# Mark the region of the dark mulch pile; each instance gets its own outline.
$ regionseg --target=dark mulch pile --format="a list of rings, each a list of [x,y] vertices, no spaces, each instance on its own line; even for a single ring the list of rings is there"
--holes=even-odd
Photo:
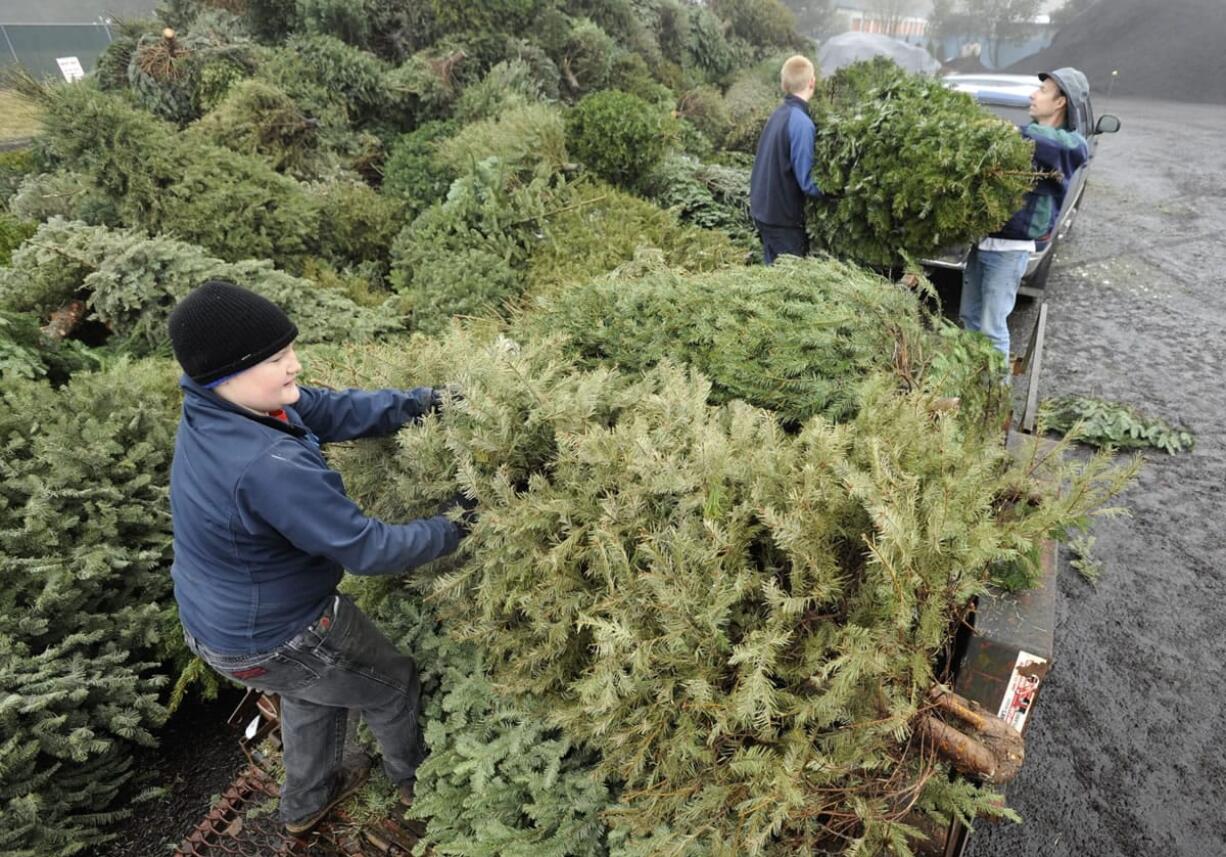
[[[1221,0],[1101,0],[1063,26],[1050,47],[1015,64],[1007,71],[1027,74],[1068,65],[1085,72],[1099,98],[1110,89],[1113,94],[1163,99],[1226,104],[1226,7]],[[1112,71],[1120,72],[1112,84]]]
[[[209,809],[213,799],[227,788],[245,761],[238,743],[238,734],[226,725],[227,719],[242,697],[242,691],[225,687],[215,702],[200,702],[189,699],[168,723],[159,737],[160,748],[139,755],[136,765],[151,777],[151,783],[167,790],[163,797],[132,806],[133,815],[117,825],[118,839],[94,851],[93,857],[167,857],[178,843],[194,829]]]

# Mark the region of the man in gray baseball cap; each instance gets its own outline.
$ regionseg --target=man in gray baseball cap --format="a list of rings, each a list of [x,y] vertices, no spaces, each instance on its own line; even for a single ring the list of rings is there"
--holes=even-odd
[[[1072,118],[1074,112],[1073,105],[1084,102],[1087,98],[1089,93],[1089,85],[1086,76],[1076,68],[1064,67],[1053,71],[1039,73],[1038,77],[1041,82],[1052,80],[1061,95],[1065,98],[1064,113],[1064,121],[1060,127],[1070,130],[1076,130]]]
[[[1034,144],[1033,171],[1045,175],[1027,194],[1022,208],[1000,229],[980,241],[969,256],[963,278],[959,314],[965,329],[983,332],[1008,360],[1010,343],[1007,319],[1014,306],[1019,287],[1038,239],[1044,238],[1051,229],[1061,209],[1073,174],[1089,157],[1088,143],[1070,121],[1075,99],[1085,99],[1089,88],[1085,75],[1072,67],[1038,74],[1041,85],[1030,97],[1029,109],[1030,123],[1020,128],[1020,134]]]

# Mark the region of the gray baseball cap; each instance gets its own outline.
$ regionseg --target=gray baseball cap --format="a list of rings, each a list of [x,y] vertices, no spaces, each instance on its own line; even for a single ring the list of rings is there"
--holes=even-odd
[[[1038,78],[1042,81],[1050,78],[1054,80],[1068,101],[1068,108],[1065,114],[1065,126],[1073,130],[1076,126],[1076,121],[1075,117],[1081,115],[1079,105],[1085,104],[1088,99],[1089,91],[1089,85],[1086,76],[1076,68],[1068,67],[1063,67],[1053,71],[1039,73]]]
[[[1085,100],[1089,92],[1089,85],[1086,76],[1076,68],[1064,67],[1053,71],[1039,73],[1038,78],[1042,81],[1050,78],[1054,80],[1068,99],[1072,101],[1080,102]]]

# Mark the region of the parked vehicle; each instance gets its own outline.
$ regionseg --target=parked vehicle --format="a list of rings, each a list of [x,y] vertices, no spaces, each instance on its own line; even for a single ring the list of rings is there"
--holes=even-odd
[[[1023,296],[1038,297],[1044,293],[1056,247],[1072,227],[1086,188],[1087,176],[1096,152],[1098,135],[1117,132],[1122,125],[1115,115],[1105,114],[1096,119],[1089,95],[1083,99],[1069,100],[1069,122],[1071,129],[1080,132],[1088,140],[1090,157],[1074,175],[1063,206],[1051,231],[1036,242],[1036,250],[1031,256],[1019,292]],[[998,116],[1019,125],[1029,122],[1028,108],[1030,96],[1041,85],[1037,75],[975,74],[951,74],[943,79],[953,89],[969,93],[982,105]],[[964,245],[951,248],[939,258],[923,260],[929,269],[964,271],[971,246]]]

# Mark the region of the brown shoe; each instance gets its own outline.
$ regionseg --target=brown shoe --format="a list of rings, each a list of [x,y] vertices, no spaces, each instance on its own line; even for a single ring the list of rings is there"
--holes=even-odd
[[[358,791],[365,783],[369,774],[369,768],[346,768],[341,771],[340,778],[329,801],[315,813],[302,819],[286,823],[286,829],[292,835],[300,835],[309,831],[317,824],[337,805]]]
[[[403,806],[408,807],[413,804],[415,793],[415,779],[401,782],[398,787],[399,797]]]

